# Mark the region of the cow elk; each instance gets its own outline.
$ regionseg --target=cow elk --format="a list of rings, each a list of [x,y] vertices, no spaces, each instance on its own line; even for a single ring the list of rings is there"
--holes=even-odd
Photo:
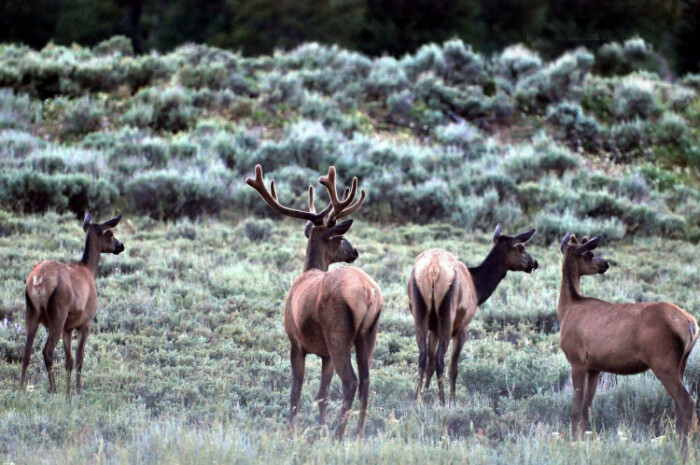
[[[358,201],[353,202],[357,193],[358,179],[353,177],[351,190],[346,189],[342,200],[338,198],[335,180],[335,168],[331,166],[327,174],[318,180],[327,189],[330,199],[329,205],[317,214],[314,205],[314,189],[309,187],[308,211],[293,209],[279,204],[273,180],[268,191],[265,185],[261,165],[256,165],[254,179],[249,178],[245,181],[259,193],[267,205],[280,214],[308,221],[304,232],[308,239],[303,272],[295,279],[287,296],[284,315],[284,326],[291,344],[290,357],[292,372],[290,423],[294,427],[299,405],[305,370],[305,358],[308,353],[319,355],[322,360],[321,379],[318,398],[320,424],[324,425],[330,384],[335,369],[342,381],[343,401],[336,432],[337,439],[342,439],[358,384],[351,362],[351,349],[355,347],[359,381],[360,414],[357,427],[357,435],[363,434],[369,391],[369,373],[376,341],[378,323],[383,304],[382,294],[374,280],[359,268],[348,266],[339,267],[329,271],[329,265],[338,262],[353,263],[358,257],[358,252],[344,236],[352,224],[352,219],[336,224],[337,220],[358,210],[366,197],[363,189]]]
[[[53,393],[57,392],[53,364],[54,352],[59,340],[63,338],[67,376],[66,395],[70,395],[71,374],[74,362],[71,351],[72,334],[75,329],[79,332],[76,361],[76,390],[79,395],[81,388],[81,375],[85,345],[89,334],[91,321],[97,309],[97,295],[95,281],[101,253],[111,253],[117,255],[124,251],[124,246],[113,234],[112,230],[120,221],[121,215],[100,224],[91,224],[89,212],[85,217],[83,226],[86,236],[84,252],[81,261],[66,264],[48,260],[42,261],[33,268],[27,277],[25,293],[26,309],[25,317],[27,336],[21,370],[20,386],[24,388],[26,381],[26,371],[29,364],[33,342],[40,323],[48,329],[48,339],[42,352],[49,379],[49,391]]]
[[[508,271],[524,271],[529,273],[538,268],[538,263],[525,249],[525,244],[535,232],[535,228],[512,237],[500,234],[502,225],[498,224],[494,233],[492,250],[478,267],[468,267],[449,252],[438,248],[426,250],[417,257],[408,282],[408,294],[410,310],[413,316],[419,355],[418,363],[419,375],[415,398],[419,400],[424,379],[426,390],[429,386],[432,375],[436,371],[440,400],[444,405],[445,399],[443,384],[444,360],[451,338],[453,342],[450,369],[451,402],[455,400],[456,379],[458,372],[458,360],[467,336],[468,326],[478,307],[489,298]]]
[[[560,324],[560,346],[570,364],[574,393],[571,415],[572,439],[577,437],[590,427],[588,415],[601,372],[628,375],[641,373],[651,369],[674,400],[677,419],[677,431],[685,436],[696,427],[695,402],[682,383],[688,358],[698,336],[698,325],[693,316],[675,305],[664,302],[640,303],[613,303],[582,295],[579,287],[581,275],[604,274],[609,268],[609,263],[593,252],[601,240],[601,235],[590,239],[585,236],[579,244],[574,234],[567,233],[559,246],[563,255],[562,282],[557,311]]]

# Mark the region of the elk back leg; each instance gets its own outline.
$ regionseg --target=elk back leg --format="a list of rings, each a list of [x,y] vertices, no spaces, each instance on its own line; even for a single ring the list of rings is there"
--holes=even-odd
[[[429,331],[428,342],[428,357],[426,371],[426,377],[424,389],[426,390],[430,387],[430,383],[433,376],[435,372],[436,366],[436,362],[435,364],[438,342],[438,337],[437,332],[433,331]]]
[[[455,289],[455,283],[454,280],[445,294],[437,312],[438,324],[438,342],[435,360],[435,367],[441,403],[445,405],[444,380],[445,356],[452,336],[453,328],[453,316],[452,312],[453,300]]]
[[[20,388],[24,390],[26,383],[26,373],[30,360],[33,343],[38,330],[40,314],[38,309],[35,309],[28,295],[25,290],[25,302],[26,306],[25,317],[25,323],[27,336],[22,360],[20,382]]]
[[[322,363],[320,385],[317,400],[319,411],[319,423],[322,427],[325,423],[327,406],[328,402],[329,388],[334,372],[333,366],[330,357],[322,357]]]
[[[413,316],[416,339],[419,351],[418,364],[418,374],[419,374],[415,397],[417,401],[420,399],[422,385],[424,381],[426,366],[428,356],[427,333],[428,335],[427,316],[428,310],[415,282],[415,278],[412,274],[408,287],[409,303],[410,310]]]
[[[76,367],[76,390],[77,394],[81,394],[81,376],[84,358],[84,352],[86,344],[87,339],[90,331],[90,328],[87,324],[79,329],[77,351],[75,367]]]
[[[345,348],[341,346],[331,351],[331,357],[335,370],[338,374],[342,382],[343,398],[341,411],[339,415],[336,436],[338,440],[342,440],[345,431],[349,416],[351,407],[357,390],[358,384],[357,377],[352,367],[350,348]]]
[[[468,331],[465,325],[455,338],[453,338],[453,343],[450,367],[449,373],[450,379],[450,400],[454,405],[456,398],[456,380],[458,373],[458,364],[460,355],[463,347],[466,341]]]
[[[72,347],[71,349],[73,330],[71,329],[63,331],[63,339],[65,358],[65,366],[67,375],[66,392],[66,396],[70,398],[71,382],[71,374],[73,369],[74,363],[72,355]]]
[[[696,402],[688,392],[685,387],[679,374],[679,370],[673,367],[677,365],[671,365],[653,366],[652,370],[655,375],[661,382],[674,401],[677,420],[676,428],[678,433],[686,437],[691,432],[695,430],[697,423],[697,417],[695,412]]]
[[[290,398],[290,425],[293,429],[295,426],[301,395],[305,372],[305,358],[306,354],[303,349],[299,348],[293,343],[290,350],[290,361],[292,369],[292,384]]]
[[[377,325],[379,318],[379,313],[375,318],[375,320],[366,335],[360,335],[355,345],[356,351],[356,357],[359,379],[359,388],[360,414],[357,426],[356,434],[361,437],[364,433],[364,430],[368,400],[370,381],[369,373],[373,358],[375,348],[377,333]]]

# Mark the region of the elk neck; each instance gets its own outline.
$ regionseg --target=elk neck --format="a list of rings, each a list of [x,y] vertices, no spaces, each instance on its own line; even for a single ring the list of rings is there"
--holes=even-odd
[[[310,239],[308,240],[307,245],[304,267],[303,271],[305,272],[314,269],[316,269],[327,273],[329,265],[324,258],[324,255],[316,243]]]
[[[500,283],[505,277],[507,273],[507,269],[505,263],[505,258],[501,252],[494,248],[491,251],[479,266],[468,268],[474,282],[476,288],[478,300],[478,305],[480,305],[490,297]]]
[[[96,276],[100,258],[100,251],[98,247],[98,240],[90,230],[86,235],[86,238],[84,252],[81,261],[90,271],[93,276]]]
[[[562,266],[562,282],[558,304],[558,313],[559,321],[562,321],[568,308],[572,302],[583,298],[580,292],[579,286],[580,284],[580,275],[574,258],[572,257],[565,256],[563,265]]]

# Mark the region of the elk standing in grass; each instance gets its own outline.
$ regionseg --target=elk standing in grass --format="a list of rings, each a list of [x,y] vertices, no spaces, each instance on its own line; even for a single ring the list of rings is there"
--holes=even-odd
[[[261,165],[256,165],[254,179],[248,178],[246,182],[257,190],[267,205],[282,215],[307,220],[305,234],[308,239],[303,272],[294,281],[286,299],[284,319],[285,329],[291,343],[290,358],[292,373],[290,423],[294,426],[300,400],[305,370],[305,357],[309,352],[322,358],[321,382],[318,397],[320,423],[324,425],[330,383],[335,369],[342,381],[343,401],[336,432],[337,438],[342,439],[358,384],[351,362],[351,351],[354,345],[359,374],[359,395],[361,406],[357,429],[358,435],[363,433],[369,393],[369,371],[375,347],[378,322],[383,303],[381,291],[373,279],[359,268],[346,266],[329,270],[329,265],[338,262],[353,263],[358,257],[358,252],[343,236],[351,226],[352,220],[336,224],[337,220],[357,210],[365,200],[365,191],[361,191],[360,199],[353,203],[357,191],[358,179],[353,177],[351,190],[346,189],[343,201],[338,198],[335,181],[335,167],[330,167],[327,175],[318,180],[329,192],[330,204],[322,211],[317,213],[314,206],[313,187],[309,188],[309,211],[297,210],[279,204],[273,180],[269,191],[265,185]]]
[[[651,369],[674,400],[677,419],[677,430],[684,435],[696,429],[695,402],[684,386],[682,381],[686,368],[687,359],[698,337],[698,324],[692,315],[672,304],[664,302],[642,303],[613,303],[581,295],[579,285],[581,276],[607,272],[610,264],[593,252],[601,240],[601,235],[589,240],[585,236],[580,245],[571,233],[566,234],[560,248],[564,255],[562,271],[562,282],[557,311],[560,324],[560,346],[570,363],[574,394],[571,416],[572,437],[577,439],[580,423],[582,427],[581,434],[590,428],[588,415],[601,372],[628,375],[644,372]]]
[[[63,337],[67,375],[67,385],[66,394],[70,395],[71,374],[73,367],[73,358],[71,352],[72,335],[74,330],[78,330],[79,336],[76,360],[76,392],[81,393],[81,374],[85,346],[89,333],[91,321],[97,309],[97,298],[95,279],[101,253],[120,254],[124,249],[123,244],[115,238],[111,230],[120,222],[121,215],[101,224],[90,224],[90,213],[84,218],[83,229],[87,235],[82,260],[68,264],[47,260],[41,262],[34,267],[27,277],[25,294],[26,308],[25,320],[26,324],[27,338],[22,361],[20,385],[24,388],[26,380],[26,372],[30,359],[33,342],[40,323],[48,329],[48,338],[42,353],[48,374],[50,392],[57,392],[53,364],[54,350],[59,341]]]
[[[469,268],[450,253],[441,249],[429,249],[417,257],[408,282],[409,306],[414,319],[414,325],[419,352],[419,376],[415,399],[420,398],[424,377],[426,390],[436,370],[441,403],[445,403],[443,380],[445,354],[452,338],[453,343],[450,370],[451,400],[454,401],[459,357],[467,336],[468,326],[478,307],[489,298],[508,271],[524,271],[529,273],[538,268],[538,262],[525,251],[525,244],[535,232],[535,228],[513,237],[502,235],[500,223],[494,232],[492,249],[481,265]]]

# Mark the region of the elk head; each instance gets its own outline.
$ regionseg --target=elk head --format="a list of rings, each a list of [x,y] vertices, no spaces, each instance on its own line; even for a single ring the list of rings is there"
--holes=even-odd
[[[564,254],[565,266],[574,266],[579,275],[603,274],[608,270],[610,266],[609,262],[593,252],[598,245],[601,239],[600,235],[590,239],[585,235],[580,244],[575,236],[568,231],[561,243],[560,250]]]
[[[259,193],[267,205],[277,212],[283,215],[307,220],[305,234],[308,240],[305,269],[318,268],[325,271],[330,264],[340,262],[353,263],[360,255],[344,236],[352,224],[352,220],[348,220],[338,224],[337,220],[350,214],[359,209],[366,197],[365,189],[361,190],[360,198],[353,203],[356,196],[358,185],[357,177],[353,178],[351,188],[346,188],[342,200],[338,197],[335,178],[336,172],[332,165],[329,169],[327,175],[319,178],[319,183],[323,185],[328,191],[330,202],[322,211],[316,212],[314,204],[314,191],[313,186],[309,187],[308,211],[294,209],[281,205],[277,198],[274,181],[271,181],[269,191],[264,182],[262,168],[259,164],[255,166],[255,178],[247,178],[246,182]]]
[[[100,224],[90,224],[91,214],[88,212],[85,217],[83,225],[83,229],[88,237],[92,237],[96,242],[97,250],[101,253],[111,253],[117,255],[125,250],[124,246],[114,235],[111,229],[117,226],[122,217],[121,214],[111,219]]]
[[[494,246],[492,252],[505,257],[505,264],[508,271],[523,271],[529,273],[538,268],[538,263],[525,249],[525,245],[530,239],[536,231],[536,229],[531,229],[512,237],[502,234],[500,222],[496,228],[494,233],[493,240]]]

